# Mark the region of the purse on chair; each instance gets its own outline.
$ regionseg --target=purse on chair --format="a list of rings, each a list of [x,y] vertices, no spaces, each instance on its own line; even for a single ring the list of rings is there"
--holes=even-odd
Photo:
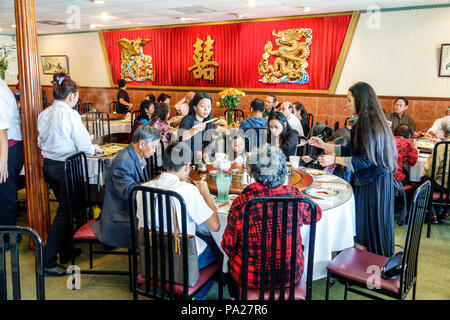
[[[182,247],[182,233],[180,232],[174,205],[173,201],[171,198],[172,208],[172,213],[174,225],[174,231],[172,235],[173,258],[174,268],[174,282],[178,284],[183,284],[183,255],[188,254],[188,275],[189,279],[188,286],[194,286],[199,278],[198,258],[197,253],[196,240],[194,235],[187,234],[187,253],[183,252]],[[140,259],[141,273],[145,278],[145,259],[144,234],[144,228],[139,228],[139,245]],[[156,243],[152,243],[152,231],[149,230],[150,255],[153,250],[153,246],[156,246],[157,250],[158,260],[161,256],[159,247],[160,231],[156,231]],[[166,281],[169,277],[169,265],[168,252],[166,252],[166,261],[165,265],[166,273]],[[168,242],[168,236],[166,232],[164,232],[163,240],[166,244],[166,249]],[[161,271],[161,263],[158,263],[158,279],[160,279]],[[150,266],[150,275],[153,271],[152,266]]]
[[[389,280],[393,280],[399,277],[402,271],[402,262],[404,253],[405,252],[401,251],[396,253],[392,256],[389,259],[382,268],[381,271],[381,277],[384,279]],[[395,245],[400,247],[403,249],[400,245]]]

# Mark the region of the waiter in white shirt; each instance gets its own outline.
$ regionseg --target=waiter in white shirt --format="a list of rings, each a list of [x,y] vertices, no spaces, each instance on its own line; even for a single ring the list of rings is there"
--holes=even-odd
[[[299,119],[295,116],[294,112],[294,108],[291,102],[283,102],[280,107],[280,111],[286,116],[288,122],[292,129],[297,130],[299,134],[299,136],[304,136],[303,128],[301,123]]]
[[[62,265],[71,261],[72,255],[77,255],[81,252],[72,252],[71,243],[71,236],[70,219],[68,207],[64,169],[64,162],[67,157],[78,152],[84,152],[88,155],[93,155],[97,152],[102,152],[98,146],[92,144],[90,134],[84,126],[78,112],[73,109],[77,102],[79,97],[77,84],[67,74],[60,73],[53,75],[53,91],[54,103],[43,111],[38,118],[38,145],[44,158],[43,169],[45,180],[53,191],[58,201],[59,205],[48,236],[44,254],[44,273],[48,275],[61,276],[66,274],[66,267],[57,264],[57,254],[59,254],[59,260]]]
[[[23,158],[22,137],[20,124],[21,122],[14,95],[6,83],[0,78],[0,225],[16,225],[17,211],[17,198],[16,187],[21,170],[23,166]],[[5,248],[9,249],[9,243],[5,239]]]

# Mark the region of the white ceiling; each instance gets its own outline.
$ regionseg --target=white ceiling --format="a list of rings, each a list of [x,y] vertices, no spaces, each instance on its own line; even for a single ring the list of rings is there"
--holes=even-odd
[[[287,16],[374,9],[376,5],[381,9],[427,5],[449,4],[449,0],[225,0],[221,1],[211,0],[104,0],[104,4],[97,4],[89,0],[36,0],[37,29],[38,34],[86,31],[101,29],[142,27],[147,26],[167,25],[219,21]],[[15,34],[14,28],[10,26],[15,23],[14,18],[14,0],[0,0],[0,34]],[[41,21],[56,21],[63,24],[57,26],[39,23]],[[104,20],[100,17],[104,11],[110,16],[110,20]],[[310,12],[305,12],[297,7],[310,7]],[[255,3],[253,7],[249,6],[251,2]],[[243,15],[238,17],[237,13]],[[185,20],[179,18],[190,18]]]

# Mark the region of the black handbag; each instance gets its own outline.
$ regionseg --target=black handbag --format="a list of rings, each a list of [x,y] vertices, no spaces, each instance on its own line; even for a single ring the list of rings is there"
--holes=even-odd
[[[399,277],[402,271],[402,264],[404,252],[400,251],[400,252],[396,253],[392,256],[389,259],[382,268],[381,271],[381,276],[382,278],[387,280],[391,280],[395,279]],[[403,249],[400,245],[399,247]]]

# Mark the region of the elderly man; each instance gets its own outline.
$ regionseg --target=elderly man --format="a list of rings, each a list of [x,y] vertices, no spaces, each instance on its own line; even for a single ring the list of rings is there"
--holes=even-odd
[[[300,136],[304,136],[303,128],[301,123],[299,119],[295,116],[293,104],[290,102],[283,102],[280,107],[281,111],[286,117],[287,121],[291,127],[293,129],[297,131],[299,135]]]
[[[440,139],[444,139],[444,135],[443,135],[441,123],[443,119],[450,118],[450,107],[449,105],[446,109],[444,117],[436,120],[435,121],[432,126],[427,132],[427,134],[429,134],[434,137],[436,137]]]
[[[93,231],[100,242],[109,246],[125,248],[131,248],[130,220],[129,219],[129,201],[130,191],[133,186],[145,181],[143,170],[146,164],[145,158],[149,158],[154,153],[159,144],[160,134],[157,130],[147,125],[141,125],[135,132],[133,136],[132,141],[127,147],[120,151],[112,163],[107,177],[104,202],[101,214],[100,220],[92,224]]]
[[[450,152],[447,152],[447,161],[445,170],[446,174],[443,178],[443,170],[444,168],[443,164],[445,155],[445,145],[441,145],[437,148],[436,161],[435,181],[439,188],[443,189],[448,187],[448,175],[450,168]],[[446,117],[441,121],[441,125],[444,136],[446,141],[450,141],[450,117]],[[432,172],[433,155],[434,151],[430,156],[429,156],[425,165],[423,173],[425,177],[431,178]],[[447,208],[438,217],[433,213],[432,220],[433,223],[437,223],[441,220],[448,220],[449,209]]]
[[[266,97],[265,104],[265,109],[263,115],[263,117],[267,118],[272,111],[275,111],[275,108],[277,104],[277,99],[275,95],[269,95]]]
[[[236,291],[232,288],[241,283],[243,216],[245,204],[250,200],[257,197],[274,196],[284,196],[297,197],[302,196],[300,190],[295,187],[288,185],[283,185],[287,176],[286,159],[281,149],[274,146],[266,146],[255,152],[250,155],[250,174],[257,181],[247,186],[242,192],[233,202],[228,215],[228,223],[224,232],[221,245],[223,249],[229,258],[230,275],[231,276],[229,288],[231,296],[236,296]],[[261,207],[252,211],[249,222],[251,226],[249,233],[249,266],[248,283],[250,288],[257,288],[259,283],[259,272],[261,267],[260,262],[254,255],[261,251],[262,238],[261,229],[263,214],[269,218],[268,225],[272,225],[270,212],[263,212]],[[295,277],[296,281],[300,280],[303,270],[303,248],[301,236],[298,236],[297,256]],[[301,210],[302,218],[298,222],[300,226],[303,224],[309,224],[311,220],[311,212],[303,204],[298,208]],[[270,277],[271,273],[270,266],[265,267],[269,269],[266,274],[268,277],[267,282],[271,281]],[[317,206],[317,220],[321,219],[321,209]],[[293,237],[289,231],[293,228],[288,225],[288,238]],[[280,261],[275,264],[279,265]],[[287,274],[290,273],[288,269]]]
[[[396,111],[386,116],[387,121],[391,122],[391,130],[393,130],[400,124],[407,124],[415,133],[416,129],[416,125],[414,119],[407,115],[405,113],[408,108],[409,103],[407,99],[403,97],[398,97],[395,101],[394,110]]]
[[[143,184],[145,186],[169,190],[177,192],[185,200],[187,215],[187,234],[196,235],[198,230],[202,233],[217,232],[221,228],[216,205],[209,191],[206,181],[202,180],[193,184],[186,182],[189,177],[190,169],[190,156],[187,157],[183,155],[190,155],[190,148],[186,143],[178,142],[169,144],[164,153],[163,162],[164,167],[167,171],[162,173],[158,178]],[[216,246],[212,237],[210,243],[208,243],[196,236],[196,242],[198,258],[198,268],[202,269],[218,259],[214,252],[218,252],[218,248],[211,247]],[[196,296],[195,298],[199,300],[204,300],[213,283],[212,279]],[[139,221],[139,227],[143,227],[143,214],[142,201],[138,200],[137,216]],[[181,212],[177,204],[177,219],[181,226]],[[144,270],[143,258],[141,256],[141,270]],[[142,234],[140,234],[140,243],[143,244]]]

